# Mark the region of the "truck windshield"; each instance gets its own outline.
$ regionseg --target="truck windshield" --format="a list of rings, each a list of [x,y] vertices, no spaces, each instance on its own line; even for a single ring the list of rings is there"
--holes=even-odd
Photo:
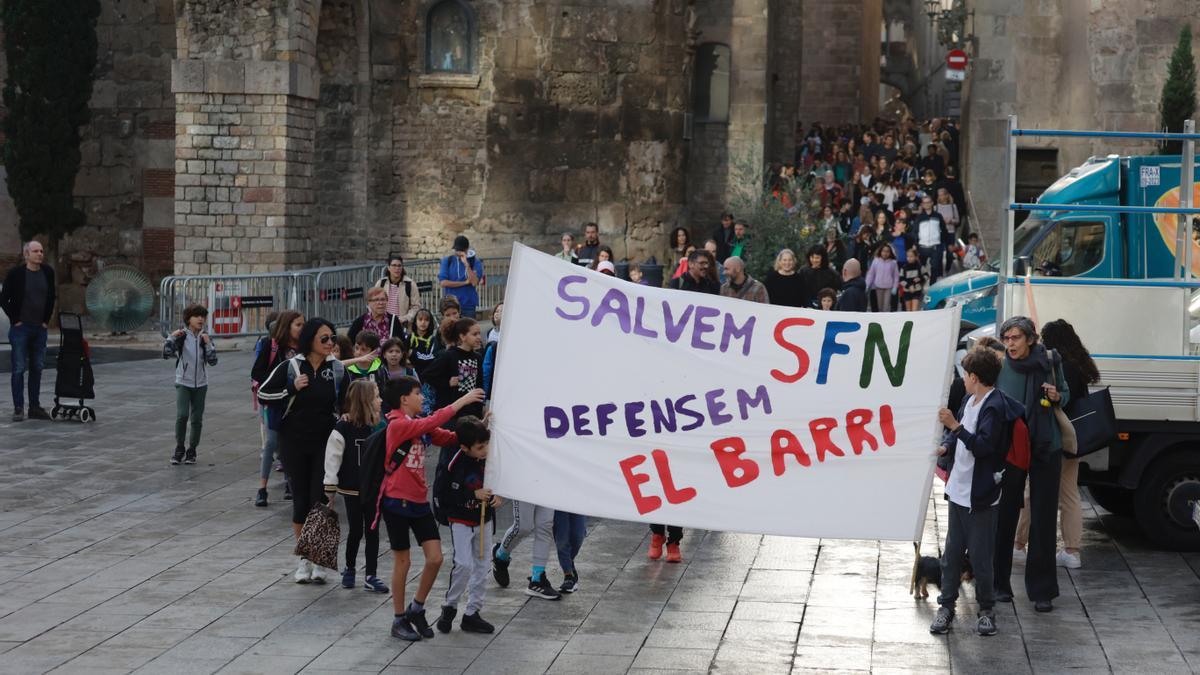
[[[1028,257],[1031,261],[1034,275],[1053,276],[1078,276],[1096,267],[1104,259],[1105,225],[1103,221],[1080,220],[1052,221],[1029,218],[1015,232],[1014,249],[1019,257]]]

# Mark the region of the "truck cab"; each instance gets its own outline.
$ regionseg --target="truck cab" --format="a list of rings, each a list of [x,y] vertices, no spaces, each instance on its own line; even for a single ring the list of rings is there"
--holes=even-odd
[[[1126,213],[1095,213],[1034,210],[1014,232],[1013,246],[1017,275],[1023,274],[1026,264],[1033,276],[1048,276],[1105,279],[1142,279],[1171,278],[1175,270],[1174,247],[1178,218],[1168,214]],[[1127,157],[1111,156],[1090,159],[1052,184],[1039,198],[1038,203],[1084,205],[1179,206],[1180,159],[1172,156],[1143,156]],[[943,278],[930,287],[924,299],[927,309],[962,306],[962,319],[978,326],[995,323],[998,271],[994,265],[988,269],[969,271]],[[1193,240],[1192,272],[1200,277],[1200,246]]]

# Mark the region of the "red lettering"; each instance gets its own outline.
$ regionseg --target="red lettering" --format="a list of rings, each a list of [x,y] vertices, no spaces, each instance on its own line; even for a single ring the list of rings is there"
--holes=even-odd
[[[885,405],[880,408],[879,424],[881,428],[883,440],[886,445],[890,447],[895,445],[896,439],[896,432],[894,424],[893,412],[890,405]]]
[[[802,379],[807,372],[810,361],[808,354],[804,349],[787,341],[783,334],[786,329],[797,326],[811,326],[815,323],[812,319],[797,317],[782,320],[776,326],[774,332],[774,339],[779,346],[795,355],[797,362],[797,369],[795,373],[788,374],[776,369],[770,370],[770,375],[778,381],[790,384]]]
[[[819,418],[810,421],[809,426],[813,441],[818,462],[824,462],[827,453],[840,457],[844,457],[844,452],[833,443],[830,437],[830,432],[838,426],[835,418]]]
[[[651,453],[660,478],[667,501],[672,504],[678,504],[686,502],[696,497],[697,493],[696,489],[690,487],[676,488],[670,470],[668,457],[665,451],[656,448]]]
[[[714,453],[728,486],[734,488],[750,483],[758,477],[759,471],[757,463],[752,460],[740,457],[747,450],[744,440],[739,437],[730,437],[715,441],[710,446]]]
[[[771,436],[771,451],[773,468],[776,476],[783,475],[785,468],[785,455],[793,455],[802,466],[807,467],[811,466],[811,460],[809,456],[804,450],[798,438],[788,430],[776,430]]]
[[[642,473],[634,473],[634,469],[646,461],[646,455],[636,455],[619,461],[622,472],[638,512],[641,516],[660,508],[662,504],[661,498],[654,496],[647,496],[642,494],[640,486],[650,481],[650,475]]]
[[[855,455],[862,455],[863,445],[869,445],[872,451],[878,451],[878,440],[866,429],[866,425],[873,420],[873,412],[869,409],[856,409],[846,413],[846,433]]]

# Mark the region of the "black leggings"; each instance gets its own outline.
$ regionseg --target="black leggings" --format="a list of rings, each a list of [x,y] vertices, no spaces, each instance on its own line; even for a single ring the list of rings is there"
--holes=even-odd
[[[293,493],[292,508],[292,523],[303,524],[309,511],[316,503],[324,501],[324,452],[328,434],[317,434],[294,436],[281,432],[279,436],[281,460]]]
[[[666,535],[666,544],[677,544],[681,541],[683,534],[683,529],[679,526],[666,526],[653,524],[649,526],[652,533],[661,536]]]
[[[346,543],[346,566],[352,570],[356,569],[356,561],[359,544],[364,534],[364,517],[359,496],[343,494],[343,499],[345,504],[348,523],[348,535]],[[379,529],[368,529],[365,534],[366,541],[365,558],[365,573],[367,577],[376,576],[379,553]]]

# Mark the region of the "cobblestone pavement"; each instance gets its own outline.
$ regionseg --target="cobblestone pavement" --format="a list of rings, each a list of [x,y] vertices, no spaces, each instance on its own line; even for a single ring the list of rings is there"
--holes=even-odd
[[[331,586],[294,585],[288,510],[277,473],[272,481],[270,508],[254,508],[259,434],[248,406],[248,353],[227,353],[214,371],[199,465],[171,467],[173,396],[170,365],[159,360],[97,366],[99,423],[0,423],[0,461],[6,483],[0,493],[0,671],[7,673],[69,672],[222,673],[362,672],[415,673],[665,672],[772,673],[831,671],[998,673],[1049,672],[1195,672],[1200,666],[1200,556],[1148,550],[1128,522],[1087,507],[1083,570],[1059,570],[1062,595],[1053,614],[1037,614],[1023,597],[998,609],[999,636],[983,639],[973,634],[964,618],[947,638],[928,634],[933,600],[915,601],[906,593],[913,549],[906,543],[795,539],[694,531],[686,533],[682,566],[647,561],[644,526],[595,521],[580,557],[582,590],[555,603],[525,597],[519,584],[489,590],[483,615],[498,626],[493,636],[454,633],[411,645],[388,636],[392,608],[387,597]],[[927,523],[926,542],[942,533],[945,509],[937,497]],[[448,575],[444,568],[429,604],[435,608]],[[514,572],[529,560],[527,543],[515,555]],[[385,535],[381,577],[391,573]],[[974,616],[968,603],[960,601],[959,617]]]

